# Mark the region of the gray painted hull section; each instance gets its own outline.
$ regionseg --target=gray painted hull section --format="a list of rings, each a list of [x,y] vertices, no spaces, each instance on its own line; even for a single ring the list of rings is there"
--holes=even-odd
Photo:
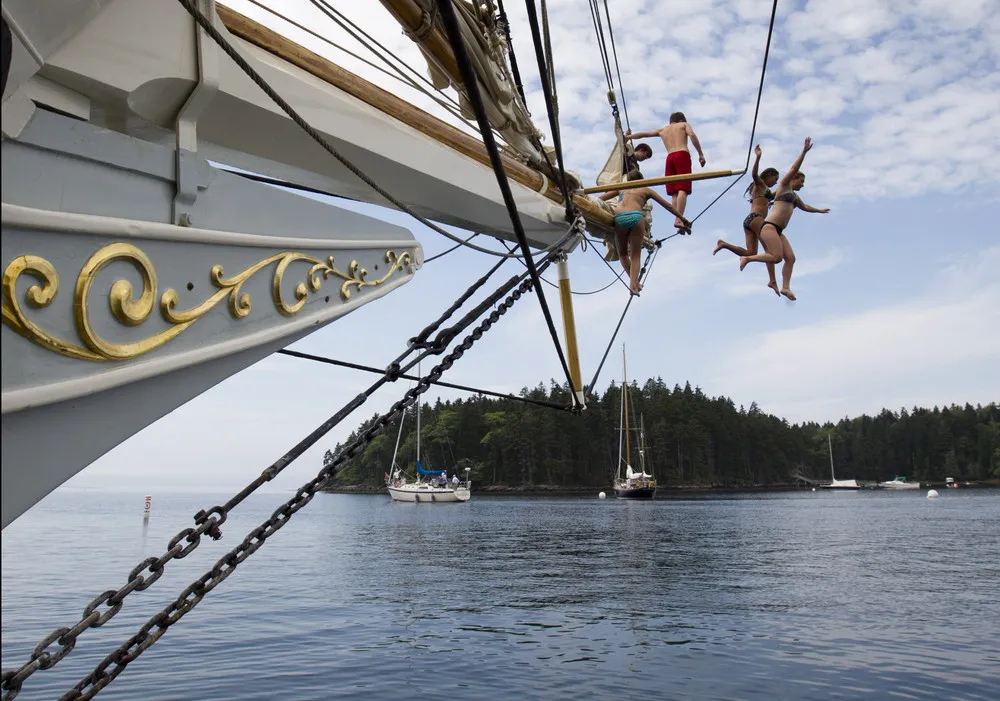
[[[128,437],[214,385],[281,348],[409,281],[422,263],[422,249],[407,229],[215,170],[192,153],[183,165],[197,184],[190,227],[172,226],[177,155],[173,150],[39,109],[16,140],[4,140],[2,155],[3,209],[4,323],[0,332],[2,347],[2,527],[42,497]],[[28,261],[43,271],[47,263],[51,273],[16,272]],[[55,288],[55,296],[38,303],[37,294]],[[138,309],[147,291],[148,310]],[[114,304],[124,296],[125,312]],[[171,290],[174,306],[165,305]]]

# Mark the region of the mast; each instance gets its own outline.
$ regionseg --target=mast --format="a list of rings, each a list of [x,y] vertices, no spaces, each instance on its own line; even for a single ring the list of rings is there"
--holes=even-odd
[[[390,477],[396,468],[397,462],[397,456],[402,433],[403,427],[405,420],[405,410],[400,417],[400,425],[395,446],[390,469]]]
[[[421,397],[419,393],[417,396],[416,410],[416,425],[417,435],[416,458],[417,463],[419,464],[420,458],[420,444],[421,422]],[[418,361],[418,379],[421,375],[420,364]]]
[[[645,466],[646,462],[646,448],[644,428],[644,417],[642,413],[640,413],[639,442],[639,448],[641,460],[641,469],[643,474],[646,474]]]
[[[624,386],[623,384],[620,395],[620,407],[619,430],[619,459],[617,465],[617,478],[621,479],[621,468],[623,453],[623,447],[622,442],[626,435],[624,429],[624,408],[625,404],[624,391]],[[624,360],[624,345],[623,347],[623,362]]]
[[[624,402],[624,427],[625,453],[626,465],[630,465],[630,449],[628,401]],[[628,390],[627,373],[625,355],[625,348],[623,343],[623,401],[624,401]]]
[[[834,466],[832,450],[832,441],[831,434],[828,433],[828,440],[829,452],[831,471],[831,476],[832,482],[836,482],[834,471]]]

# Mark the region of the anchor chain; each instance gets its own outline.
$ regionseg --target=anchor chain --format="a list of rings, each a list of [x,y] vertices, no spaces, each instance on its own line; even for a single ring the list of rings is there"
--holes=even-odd
[[[222,538],[221,527],[230,511],[262,485],[277,476],[292,460],[286,455],[265,470],[252,482],[226,503],[194,514],[195,527],[184,528],[169,541],[167,550],[160,557],[150,557],[142,561],[130,572],[124,585],[120,589],[104,591],[86,606],[80,619],[73,626],[56,629],[42,640],[33,650],[28,660],[20,668],[4,670],[0,679],[0,688],[3,692],[2,701],[12,701],[18,694],[25,680],[38,670],[52,668],[73,650],[80,635],[89,628],[101,627],[121,610],[126,597],[133,592],[146,590],[161,577],[168,561],[185,557],[199,545],[204,534],[215,540]],[[521,280],[522,284],[499,308],[505,312],[511,299],[518,300],[523,293],[523,284],[530,281],[525,274],[510,279],[473,310],[452,326],[439,331],[439,337],[425,347],[420,357],[442,353],[448,342],[472,323]],[[328,423],[334,425],[359,406],[378,388],[398,377],[400,362],[422,345],[411,343],[410,347],[390,365],[383,377],[367,390],[356,397]],[[460,305],[453,305],[416,337],[426,340]],[[497,270],[497,265],[468,289],[460,299],[466,300]],[[494,323],[496,311],[490,314],[491,323],[484,328],[475,330],[480,334]],[[551,253],[539,268],[546,268],[551,262]],[[449,362],[443,369],[448,369],[461,354]],[[406,368],[417,363],[414,359]],[[441,378],[439,373],[432,380]]]
[[[176,600],[154,615],[135,634],[98,664],[92,672],[61,697],[59,701],[80,701],[92,698],[120,674],[126,666],[163,636],[169,627],[178,621],[233,572],[237,566],[260,548],[268,538],[285,525],[292,516],[310,502],[317,491],[351,459],[359,455],[372,440],[390,426],[458,360],[534,285],[531,279],[525,279],[452,351],[384,414],[324,466],[317,476],[299,488],[293,497],[274,511],[269,519],[251,531],[241,543],[217,561],[215,565],[185,589]],[[541,267],[547,267],[549,260]]]

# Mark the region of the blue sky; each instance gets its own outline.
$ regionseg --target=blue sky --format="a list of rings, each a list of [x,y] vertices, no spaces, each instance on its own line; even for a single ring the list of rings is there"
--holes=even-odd
[[[763,165],[786,169],[807,135],[817,144],[807,156],[805,202],[833,210],[825,216],[796,212],[787,231],[798,258],[793,284],[800,301],[778,300],[767,288],[763,265],[740,272],[732,254],[710,255],[717,237],[742,242],[741,221],[748,209],[739,184],[698,222],[693,235],[666,243],[619,336],[628,346],[630,376],[693,384],[795,421],[824,421],[889,407],[994,401],[1000,398],[1000,179],[1000,4],[983,0],[792,2],[780,1],[757,137],[764,151]],[[219,385],[124,443],[71,481],[77,487],[113,482],[135,489],[238,488],[370,382],[371,376],[275,355]],[[702,140],[710,169],[743,167],[770,9],[770,0],[611,2],[632,128],[659,128],[675,108],[684,111]],[[297,349],[381,367],[401,351],[407,340],[492,264],[491,258],[463,250],[425,266],[408,286],[296,344]],[[613,144],[612,124],[592,26],[583,0],[549,1],[566,160],[590,184]],[[508,392],[561,376],[534,298],[526,297],[447,375],[449,380]],[[604,293],[575,299],[584,377],[591,377],[626,298],[626,290],[617,284]],[[321,456],[365,417],[388,407],[406,388],[402,384],[385,389],[282,475],[275,488],[293,488],[319,470]],[[240,0],[229,4],[427,109],[433,103]],[[378,3],[337,3],[350,16],[422,71],[419,55]],[[508,0],[515,45],[537,126],[548,133],[523,6]],[[570,261],[574,289],[585,291],[605,286],[611,274],[592,252],[577,252]],[[364,205],[341,204],[411,228],[431,256],[449,244],[404,215]],[[302,0],[271,4],[322,33],[351,44],[336,27]],[[697,213],[725,184],[696,182],[688,212]],[[601,389],[619,373],[617,351],[598,384]],[[655,142],[650,176],[662,167],[664,149]],[[670,227],[670,216],[657,212],[654,232]],[[545,288],[554,309],[559,299]]]

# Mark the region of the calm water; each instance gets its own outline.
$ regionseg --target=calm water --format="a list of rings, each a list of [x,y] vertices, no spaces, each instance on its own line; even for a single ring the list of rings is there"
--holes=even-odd
[[[932,501],[920,493],[807,493],[633,503],[579,499],[476,498],[470,505],[392,505],[386,497],[321,495],[99,696],[108,699],[585,699],[1000,699],[1000,491],[954,490]],[[2,667],[21,663],[39,639],[56,627],[73,624],[92,596],[123,583],[128,572],[144,555],[159,553],[196,510],[222,500],[219,496],[154,495],[152,520],[144,533],[141,516],[142,496],[63,490],[8,528],[2,535]],[[107,627],[85,632],[73,653],[53,669],[37,672],[26,684],[20,699],[51,699],[62,693],[272,511],[282,496],[260,495],[229,517],[222,541],[205,543],[145,592],[135,592]]]

